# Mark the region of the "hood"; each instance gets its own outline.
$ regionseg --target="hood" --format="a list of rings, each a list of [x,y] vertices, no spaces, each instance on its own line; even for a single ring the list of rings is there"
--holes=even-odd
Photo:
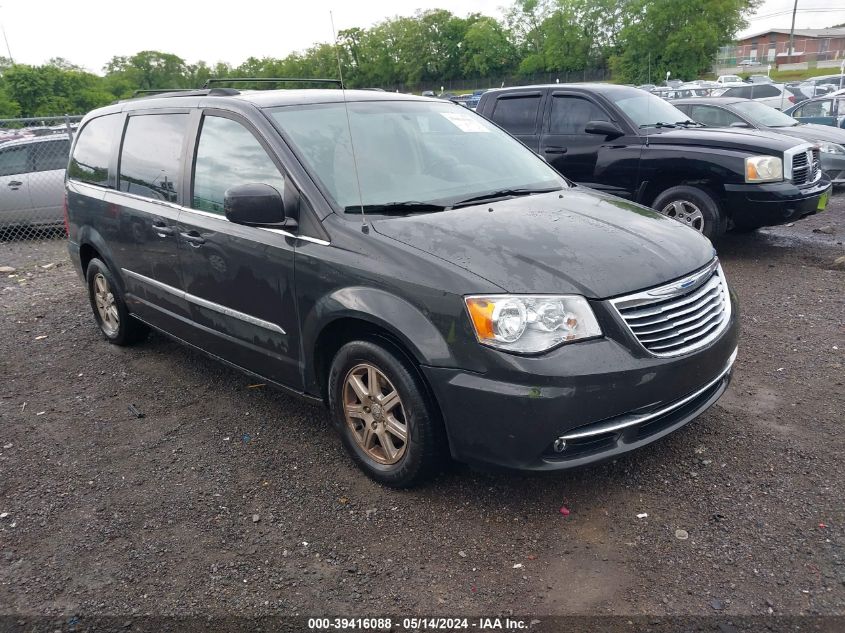
[[[740,150],[758,153],[779,154],[801,143],[793,139],[770,131],[742,129],[720,128],[659,128],[654,131],[650,128],[648,138],[648,144],[679,144],[687,147],[694,146]]]
[[[811,124],[801,124],[796,126],[783,128],[766,128],[767,131],[775,132],[784,135],[795,137],[807,142],[831,142],[841,144],[845,144],[845,129],[830,126]]]
[[[436,213],[375,220],[371,224],[378,233],[426,252],[474,273],[509,292],[579,294],[592,298],[605,298],[640,290],[676,279],[706,265],[716,255],[711,243],[697,232],[641,206],[582,187],[576,187],[565,191],[530,196]]]

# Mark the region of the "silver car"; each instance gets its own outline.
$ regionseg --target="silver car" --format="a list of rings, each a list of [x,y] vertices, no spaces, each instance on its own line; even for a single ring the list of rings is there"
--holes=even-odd
[[[0,228],[5,229],[29,226],[39,228],[62,226],[63,220],[64,177],[69,154],[70,140],[68,134],[52,134],[43,136],[8,141],[0,145]]]

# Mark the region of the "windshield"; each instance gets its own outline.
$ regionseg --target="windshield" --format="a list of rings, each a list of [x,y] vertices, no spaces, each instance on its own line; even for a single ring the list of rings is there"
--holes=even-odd
[[[754,101],[746,101],[733,104],[734,108],[749,119],[756,125],[767,127],[791,127],[797,125],[799,122],[790,116],[785,114],[780,111],[761,103]]]
[[[689,117],[679,109],[657,96],[649,93],[627,91],[618,95],[608,94],[609,98],[639,127],[646,127],[671,124],[687,121]]]
[[[567,182],[525,146],[473,112],[455,104],[408,101],[348,102],[348,118],[343,103],[278,107],[270,110],[272,117],[294,145],[297,153],[339,208],[359,214],[361,203],[366,207],[390,206],[398,211],[433,211],[435,206],[449,206],[469,199],[507,190],[515,195],[566,188]],[[358,178],[352,154],[352,145],[356,154]]]

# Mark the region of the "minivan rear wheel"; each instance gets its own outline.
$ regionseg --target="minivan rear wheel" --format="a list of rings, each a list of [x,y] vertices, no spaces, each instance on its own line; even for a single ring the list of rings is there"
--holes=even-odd
[[[419,484],[434,474],[443,463],[446,443],[439,415],[419,377],[403,358],[380,343],[361,340],[345,344],[336,354],[329,373],[328,398],[332,420],[349,455],[369,477],[382,484],[397,488],[405,488]]]
[[[660,213],[676,220],[685,225],[698,231],[713,240],[724,234],[727,227],[727,221],[718,202],[711,193],[701,188],[684,185],[670,188],[659,195],[651,206]]]
[[[109,342],[118,345],[130,345],[141,341],[146,338],[149,331],[147,326],[129,315],[123,296],[110,270],[102,260],[95,258],[88,263],[86,270],[86,278],[90,301],[96,323]]]

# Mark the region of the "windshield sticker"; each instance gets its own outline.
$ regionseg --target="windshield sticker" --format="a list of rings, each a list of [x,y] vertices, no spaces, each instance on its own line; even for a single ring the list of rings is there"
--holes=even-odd
[[[441,115],[452,123],[462,131],[470,133],[483,132],[490,132],[491,130],[486,127],[473,116],[467,113],[459,112],[449,112],[447,113],[440,113]]]

